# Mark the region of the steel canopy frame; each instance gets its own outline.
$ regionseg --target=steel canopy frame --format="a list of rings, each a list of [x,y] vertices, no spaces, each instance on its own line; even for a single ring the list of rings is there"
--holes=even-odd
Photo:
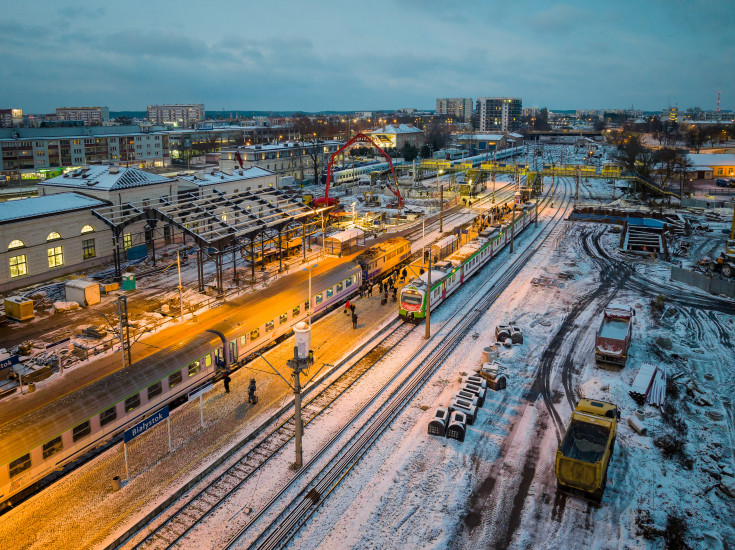
[[[334,162],[339,154],[352,145],[357,142],[368,143],[377,150],[388,162],[393,180],[395,184],[395,191],[389,186],[386,187],[398,198],[398,208],[402,208],[404,202],[399,190],[391,157],[386,153],[366,134],[359,133],[347,142],[334,153],[330,157],[327,170],[327,179],[325,193],[324,197],[314,199],[314,203],[320,206],[332,206],[336,204],[336,198],[329,198],[329,190],[332,179]]]

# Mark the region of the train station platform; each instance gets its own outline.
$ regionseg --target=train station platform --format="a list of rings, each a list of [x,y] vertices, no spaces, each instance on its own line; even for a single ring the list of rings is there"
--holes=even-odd
[[[125,480],[125,466],[122,444],[116,445],[88,464],[71,473],[61,481],[7,513],[0,524],[0,540],[15,540],[20,548],[32,542],[35,547],[90,547],[98,545],[122,526],[132,522],[203,469],[215,458],[257,429],[293,398],[292,390],[271,369],[264,359],[258,358],[232,374],[229,394],[225,393],[220,382],[203,399],[204,430],[200,426],[200,413],[198,401],[189,402],[171,412],[171,425],[174,453],[168,454],[165,422],[128,445],[128,455],[131,479],[119,492],[111,492],[112,477],[119,476]],[[323,364],[336,365],[354,350],[372,340],[374,333],[397,317],[398,305],[390,300],[383,306],[376,287],[374,296],[355,299],[358,327],[353,329],[350,316],[343,313],[341,306],[313,323],[312,346],[317,367]],[[293,337],[263,355],[287,380],[291,376],[285,362],[293,356]],[[251,378],[257,380],[258,405],[248,404],[248,385]],[[64,521],[48,522],[47,510],[54,510],[54,516]],[[326,366],[319,377],[330,370]],[[215,311],[218,317],[227,314]]]

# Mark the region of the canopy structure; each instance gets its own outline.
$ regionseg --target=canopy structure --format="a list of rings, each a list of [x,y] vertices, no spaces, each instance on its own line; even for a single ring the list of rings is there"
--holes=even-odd
[[[328,207],[315,210],[305,205],[298,199],[276,189],[266,189],[255,193],[248,191],[229,194],[214,189],[212,194],[202,198],[192,193],[180,194],[176,203],[164,197],[152,202],[147,201],[95,208],[92,213],[110,227],[113,233],[115,268],[115,279],[121,279],[120,268],[124,251],[122,240],[125,228],[135,223],[145,221],[145,242],[152,249],[154,265],[156,260],[153,233],[159,222],[178,228],[185,237],[189,236],[198,246],[197,257],[199,289],[204,291],[204,276],[203,263],[206,257],[214,259],[217,267],[217,290],[222,293],[222,258],[225,252],[232,252],[233,264],[235,268],[237,251],[241,250],[243,257],[249,247],[251,269],[254,277],[256,240],[260,246],[261,259],[266,246],[278,246],[279,270],[283,268],[283,234],[289,232],[294,237],[306,238],[308,225],[314,225],[314,217],[334,208]],[[233,268],[236,284],[237,280],[237,269]]]

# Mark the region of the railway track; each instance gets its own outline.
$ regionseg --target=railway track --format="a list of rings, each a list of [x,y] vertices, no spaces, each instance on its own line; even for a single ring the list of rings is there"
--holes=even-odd
[[[176,503],[176,505],[157,517],[153,529],[148,529],[141,539],[141,532],[132,535],[132,549],[168,548],[174,546],[193,529],[227,501],[231,494],[239,488],[269,460],[290,442],[294,433],[294,416],[290,415],[265,433],[256,445],[201,489],[194,490]],[[375,365],[379,363],[394,346],[417,327],[397,320],[384,329],[386,333],[372,344],[370,348],[361,352],[362,357],[315,395],[306,399],[302,407],[302,419],[305,427],[322,413],[351,386]]]
[[[396,375],[374,395],[330,441],[322,447],[302,470],[302,474],[295,477],[226,544],[225,548],[240,546],[241,538],[253,528],[261,517],[274,515],[271,510],[282,497],[292,491],[301,477],[320,461],[325,460],[327,453],[349,429],[353,428],[362,415],[368,417],[343,446],[327,461],[327,465],[317,471],[300,491],[255,538],[249,548],[277,548],[287,544],[368,450],[423,386],[424,382],[435,372],[449,354],[479,320],[535,253],[551,235],[549,231],[533,249],[530,245],[542,235],[536,235],[523,252],[517,256],[507,271],[495,283],[485,283],[474,296],[471,312],[468,316],[465,308],[452,315],[430,341],[419,349]],[[561,216],[555,218],[555,228],[569,207],[568,202]],[[403,382],[397,383],[398,377],[405,377]],[[546,197],[546,205],[552,198]]]

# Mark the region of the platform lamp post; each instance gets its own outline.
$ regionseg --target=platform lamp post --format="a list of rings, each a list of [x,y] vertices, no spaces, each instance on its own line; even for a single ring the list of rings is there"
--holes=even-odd
[[[309,305],[308,312],[308,323],[311,327],[311,314],[312,306],[311,308],[312,291],[312,287],[311,283],[312,277],[312,269],[318,266],[318,264],[314,264],[301,270],[303,271],[308,271],[309,276],[308,293],[309,293],[308,300]]]
[[[183,307],[182,288],[181,274],[180,263],[180,257],[178,249],[177,252],[177,257],[178,279],[178,287],[180,306],[180,319],[182,323],[184,319]]]
[[[430,251],[428,263],[427,276],[426,306],[426,310],[425,337],[426,340],[430,339],[430,312],[431,290],[431,251]]]

